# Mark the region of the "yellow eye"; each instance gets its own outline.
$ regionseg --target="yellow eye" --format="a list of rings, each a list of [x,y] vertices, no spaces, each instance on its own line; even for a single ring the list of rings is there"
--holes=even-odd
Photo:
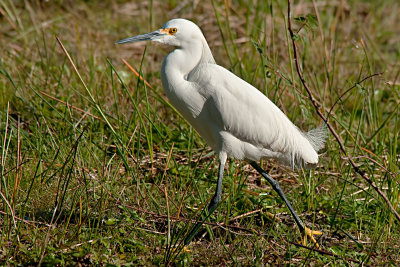
[[[173,35],[177,32],[177,28],[170,28],[169,30],[169,34]]]

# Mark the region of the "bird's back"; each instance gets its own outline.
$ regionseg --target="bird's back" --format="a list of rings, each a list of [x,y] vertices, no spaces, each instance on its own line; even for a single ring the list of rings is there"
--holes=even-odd
[[[205,99],[203,109],[203,114],[201,118],[203,127],[206,121],[211,132],[215,133],[214,140],[208,141],[205,136],[206,142],[217,142],[218,147],[214,146],[214,150],[226,150],[228,155],[236,158],[248,160],[258,160],[265,157],[276,158],[282,162],[293,167],[310,166],[317,164],[318,160],[317,150],[322,147],[325,139],[323,129],[311,131],[308,133],[304,133],[298,129],[276,105],[257,89],[224,68],[215,64],[208,64],[200,66],[188,76],[188,80],[195,84],[200,95]]]

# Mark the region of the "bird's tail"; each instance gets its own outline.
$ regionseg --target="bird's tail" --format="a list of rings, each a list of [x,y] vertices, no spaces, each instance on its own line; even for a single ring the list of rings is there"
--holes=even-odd
[[[297,139],[296,145],[291,153],[283,153],[282,156],[278,160],[283,164],[292,167],[293,169],[302,168],[311,169],[316,167],[318,163],[318,151],[324,147],[328,133],[326,126],[321,126],[307,132],[303,132],[299,130],[299,132],[304,138]]]
[[[327,136],[328,136],[328,130],[325,124],[321,126],[304,133],[304,135],[306,138],[310,143],[316,152],[317,152],[323,148],[325,144]]]

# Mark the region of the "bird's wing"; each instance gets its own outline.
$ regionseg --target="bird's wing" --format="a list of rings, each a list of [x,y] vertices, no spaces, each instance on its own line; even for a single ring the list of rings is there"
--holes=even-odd
[[[304,146],[303,142],[309,149],[313,149],[302,133],[272,101],[254,87],[219,65],[208,64],[207,67],[203,67],[198,74],[193,76],[198,81],[200,93],[207,99],[208,108],[212,113],[209,119],[219,126],[220,129],[225,130],[239,139],[259,147],[265,148],[273,151],[288,154],[297,154],[297,148],[299,145]]]

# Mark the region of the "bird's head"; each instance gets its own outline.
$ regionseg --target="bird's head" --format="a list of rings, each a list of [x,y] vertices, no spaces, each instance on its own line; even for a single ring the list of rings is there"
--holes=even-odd
[[[120,44],[150,40],[156,42],[168,45],[179,47],[184,46],[189,43],[198,41],[204,39],[204,37],[200,29],[197,25],[190,21],[185,19],[173,19],[164,24],[161,28],[152,32],[135,36],[120,40],[115,44]]]

